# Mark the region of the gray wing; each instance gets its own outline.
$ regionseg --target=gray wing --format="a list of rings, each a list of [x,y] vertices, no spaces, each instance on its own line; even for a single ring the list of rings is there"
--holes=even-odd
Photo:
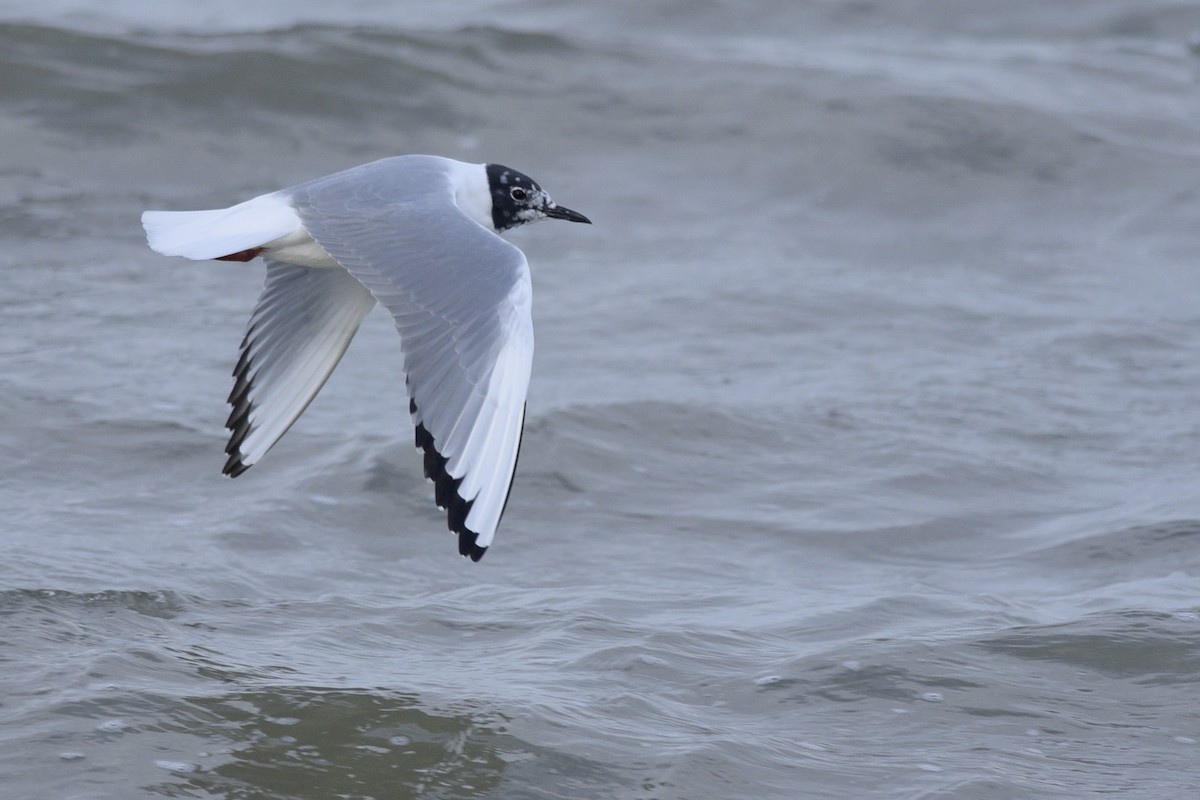
[[[223,472],[235,477],[257,462],[304,411],[337,365],[364,318],[375,304],[375,299],[357,280],[339,268],[316,269],[268,261],[265,285],[251,317],[241,347],[241,356],[234,371],[235,384],[228,401],[234,407],[225,425],[233,432],[225,451],[230,455]]]
[[[434,481],[438,506],[446,509],[449,528],[459,534],[459,552],[478,561],[492,541],[506,504],[518,456],[534,344],[531,317],[531,286],[527,262],[521,251],[465,216],[457,207],[448,176],[434,170],[421,175],[381,168],[356,174],[353,181],[315,182],[295,189],[291,198],[308,233],[390,311],[400,334],[416,443],[425,453],[425,475]]]

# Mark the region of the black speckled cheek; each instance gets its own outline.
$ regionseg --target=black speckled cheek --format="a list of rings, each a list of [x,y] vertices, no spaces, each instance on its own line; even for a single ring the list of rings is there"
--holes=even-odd
[[[497,231],[502,231],[529,222],[528,215],[520,215],[520,211],[527,211],[532,207],[530,203],[520,203],[511,197],[511,192],[514,187],[520,187],[525,189],[530,199],[540,196],[541,190],[537,183],[522,173],[502,165],[488,164],[486,168],[492,202],[493,225]]]

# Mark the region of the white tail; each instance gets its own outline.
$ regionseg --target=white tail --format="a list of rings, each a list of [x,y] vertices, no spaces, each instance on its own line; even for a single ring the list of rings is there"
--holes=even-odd
[[[200,260],[214,259],[234,253],[259,247],[296,232],[301,226],[300,220],[284,195],[277,192],[260,196],[225,209],[190,211],[145,211],[141,219],[150,247],[160,254]]]

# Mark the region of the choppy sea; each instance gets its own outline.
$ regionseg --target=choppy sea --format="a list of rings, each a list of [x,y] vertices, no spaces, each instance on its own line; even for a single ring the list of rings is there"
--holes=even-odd
[[[567,798],[572,800],[1186,798],[1200,793],[1200,5],[1159,0],[900,2],[474,0],[460,3],[12,0],[0,9],[0,797],[16,800],[168,798]],[[143,208],[213,208],[385,155],[425,152],[519,168],[594,226],[537,225],[513,235],[532,263],[538,344],[520,470],[497,542],[479,565],[458,557],[412,447],[397,335],[377,310],[316,402],[263,462],[234,482],[220,476],[230,371],[263,275],[260,264],[191,263],[151,253],[137,221]]]

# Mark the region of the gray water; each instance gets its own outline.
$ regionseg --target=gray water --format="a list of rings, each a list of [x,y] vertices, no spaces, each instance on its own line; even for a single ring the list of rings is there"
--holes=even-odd
[[[1200,81],[1200,6],[1162,0],[815,2],[212,2],[13,0],[0,7],[0,793],[3,798],[961,798],[1189,798],[1200,788]],[[478,565],[457,556],[411,443],[397,338],[385,314],[374,312],[320,398],[267,458],[235,482],[221,477],[227,395],[242,330],[263,279],[261,265],[168,260],[146,249],[137,217],[144,208],[212,208],[379,157],[413,151],[508,164],[527,172],[595,226],[538,225],[513,235],[533,265],[538,343],[520,471],[497,543]]]

